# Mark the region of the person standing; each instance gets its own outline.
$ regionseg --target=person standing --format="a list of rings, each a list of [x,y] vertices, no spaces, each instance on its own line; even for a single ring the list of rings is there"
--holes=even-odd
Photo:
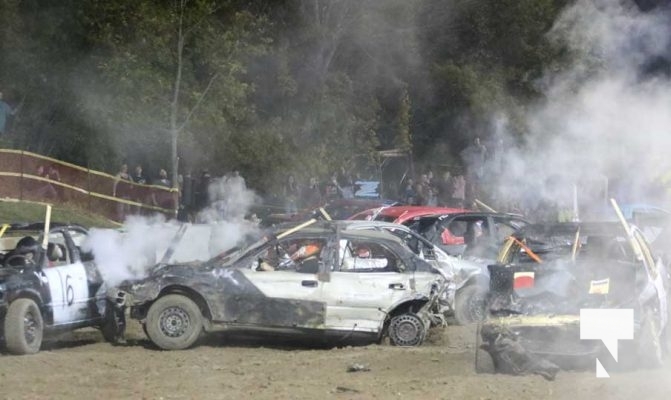
[[[8,116],[12,116],[17,113],[18,109],[12,109],[10,105],[3,100],[3,94],[0,90],[0,137],[4,134],[6,130],[6,124]]]
[[[132,181],[137,184],[145,184],[147,183],[146,179],[143,174],[143,170],[142,165],[138,164],[135,168],[134,174],[132,176]]]
[[[447,207],[451,203],[452,195],[454,190],[452,177],[449,171],[445,171],[441,179],[437,182],[436,187],[437,191],[438,203],[440,206]]]
[[[462,208],[465,206],[466,181],[463,175],[459,174],[453,178],[453,183],[452,188],[453,186],[452,198],[451,202],[453,207]]]
[[[283,193],[285,202],[285,212],[288,214],[296,214],[298,211],[298,206],[297,204],[300,193],[299,190],[298,185],[293,174],[291,174],[287,177],[287,181],[283,189]]]
[[[307,187],[303,196],[306,202],[305,206],[312,209],[322,206],[322,195],[321,190],[318,183],[317,178],[311,177],[309,181],[309,186]]]
[[[487,149],[481,142],[479,137],[475,137],[473,143],[464,149],[460,154],[464,165],[466,169],[466,179],[465,198],[467,203],[470,204],[478,197],[480,189],[480,184],[484,177],[485,165],[487,158]]]
[[[113,186],[113,196],[122,199],[117,201],[117,217],[118,221],[123,221],[128,212],[130,207],[127,201],[131,200],[131,190],[132,190],[130,174],[128,172],[128,164],[122,164],[118,173],[116,174]]]

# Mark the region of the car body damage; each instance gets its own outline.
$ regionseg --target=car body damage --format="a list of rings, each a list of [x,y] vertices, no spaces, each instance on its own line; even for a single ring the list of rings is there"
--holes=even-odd
[[[432,264],[444,276],[448,283],[447,288],[440,299],[445,316],[455,316],[455,298],[457,293],[466,286],[478,281],[479,277],[482,273],[483,267],[478,263],[471,260],[454,257],[447,254],[439,247],[429,241],[424,237],[407,226],[390,222],[350,220],[338,222],[346,229],[353,230],[368,230],[387,231],[403,240],[410,249],[421,258]]]
[[[634,340],[621,342],[622,356],[616,366],[656,366],[661,363],[667,335],[668,309],[667,301],[668,275],[664,265],[653,257],[641,231],[629,225],[627,231],[619,223],[563,223],[547,225],[531,225],[513,235],[503,246],[496,264],[489,266],[491,280],[488,307],[492,316],[480,325],[478,337],[480,351],[476,361],[476,369],[483,371],[490,369],[513,374],[537,373],[551,379],[560,368],[572,369],[593,366],[595,358],[613,360],[599,340],[580,340],[580,309],[634,309]]]
[[[191,346],[202,331],[236,330],[281,333],[322,340],[377,341],[386,333],[396,345],[421,345],[429,326],[443,322],[440,313],[440,297],[447,287],[448,281],[428,263],[415,255],[400,239],[386,232],[343,230],[336,222],[312,222],[293,229],[276,231],[244,249],[232,249],[208,261],[173,265],[157,264],[144,279],[125,282],[108,292],[108,297],[118,306],[120,316],[125,308],[130,308],[130,316],[143,322],[150,340],[163,349],[179,349]]]
[[[82,246],[89,232],[78,224],[50,223],[48,216],[44,222],[0,224],[0,337],[10,353],[21,355],[39,352],[44,338],[82,327],[95,327],[101,329],[106,340],[112,340],[113,332],[107,321],[113,315],[107,313],[106,287],[103,278],[91,254],[83,251]]]

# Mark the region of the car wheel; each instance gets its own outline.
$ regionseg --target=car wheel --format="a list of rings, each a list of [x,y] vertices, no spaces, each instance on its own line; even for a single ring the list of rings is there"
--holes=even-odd
[[[412,346],[419,346],[424,341],[426,334],[426,329],[423,322],[416,314],[407,313],[405,314],[397,315],[391,319],[388,329],[388,335],[392,345],[401,346],[407,347]]]
[[[455,319],[459,325],[466,325],[483,321],[486,317],[487,297],[487,291],[481,286],[477,284],[471,284],[457,291],[455,298]]]
[[[11,303],[6,314],[4,324],[5,341],[7,349],[10,353],[20,355],[37,353],[41,346],[43,335],[43,320],[38,306],[32,299],[18,299]]]
[[[146,329],[149,339],[160,348],[166,350],[180,350],[188,348],[194,344],[202,331],[202,313],[198,306],[190,299],[182,295],[171,294],[160,298],[149,308],[146,321]]]

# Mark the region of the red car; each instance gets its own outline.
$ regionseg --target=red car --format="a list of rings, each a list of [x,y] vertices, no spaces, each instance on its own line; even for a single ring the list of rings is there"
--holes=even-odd
[[[451,255],[462,255],[467,248],[465,238],[469,233],[482,244],[488,244],[494,254],[500,243],[510,234],[529,223],[520,216],[502,213],[480,212],[465,209],[453,208],[418,206],[398,206],[393,207],[370,209],[354,215],[349,219],[362,220],[376,220],[404,224],[419,233]],[[478,254],[479,258],[485,254]]]
[[[382,207],[369,209],[358,213],[347,219],[354,220],[376,220],[402,224],[416,217],[431,215],[448,214],[470,212],[470,210],[458,208],[439,207],[429,206],[393,206],[389,207]]]

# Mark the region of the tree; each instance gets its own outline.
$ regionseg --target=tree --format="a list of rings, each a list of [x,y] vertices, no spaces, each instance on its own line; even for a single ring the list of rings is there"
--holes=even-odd
[[[191,164],[211,161],[214,153],[211,144],[227,139],[236,129],[235,125],[253,116],[254,112],[247,102],[247,97],[252,89],[245,80],[245,65],[250,57],[263,52],[266,44],[262,29],[263,20],[248,14],[227,8],[228,2],[217,5],[205,0],[181,0],[168,3],[145,0],[95,3],[87,14],[93,16],[89,25],[96,33],[96,44],[105,50],[96,56],[105,89],[111,94],[94,110],[101,114],[121,140],[121,147],[126,149],[135,147],[159,149],[170,156],[174,184],[177,179],[177,158],[179,154]]]

